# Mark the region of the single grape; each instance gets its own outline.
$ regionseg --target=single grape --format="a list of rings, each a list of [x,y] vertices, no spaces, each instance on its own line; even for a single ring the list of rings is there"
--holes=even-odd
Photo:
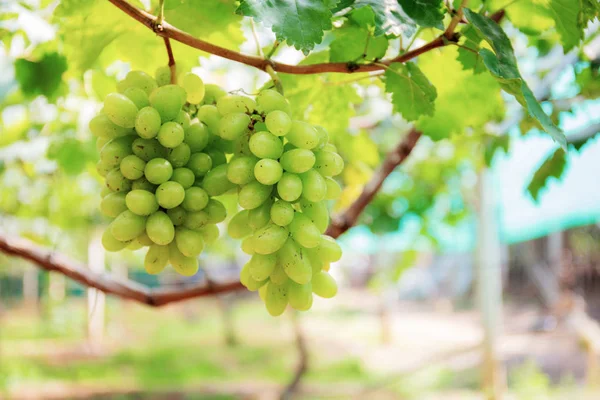
[[[209,218],[208,222],[212,224],[216,224],[221,222],[225,220],[227,215],[226,209],[222,203],[214,199],[210,199],[207,206],[202,210],[207,213]]]
[[[126,199],[127,208],[132,212],[138,215],[143,216],[147,216],[157,211],[159,206],[155,197],[154,193],[149,192],[144,190],[133,190],[127,194]]]
[[[273,282],[269,282],[268,284],[266,296],[265,303],[267,310],[271,316],[278,316],[282,314],[287,306],[288,302],[288,294],[287,285],[277,285]]]
[[[183,254],[179,249],[176,243],[174,242],[169,245],[169,260],[174,269],[181,275],[186,276],[192,276],[196,274],[199,268],[197,259],[194,257],[188,257]]]
[[[339,245],[332,237],[323,234],[321,241],[319,245],[316,249],[322,259],[329,263],[339,261],[342,255],[342,251]]]
[[[337,293],[338,288],[336,282],[330,274],[324,271],[321,271],[314,276],[312,280],[312,288],[314,293],[319,296],[325,298],[330,298],[334,297]]]
[[[306,284],[301,285],[292,281],[288,283],[288,297],[289,303],[293,308],[297,310],[304,311],[310,309],[313,300],[312,295],[313,290],[310,282]]]
[[[120,166],[120,170],[124,177],[131,180],[135,180],[140,178],[144,175],[144,171],[146,163],[142,159],[132,154],[125,157],[121,162]]]
[[[277,136],[283,136],[287,134],[290,130],[292,126],[292,121],[290,117],[284,111],[276,110],[271,112],[267,115],[265,120],[266,128],[273,134]]]
[[[289,225],[289,231],[296,242],[306,248],[312,248],[318,246],[321,240],[321,234],[319,230],[311,220],[307,216],[302,213],[296,213],[292,221]]]
[[[278,259],[288,277],[295,282],[299,284],[305,284],[311,281],[312,275],[312,267],[305,249],[298,245],[293,239],[289,238],[277,253]]]
[[[197,257],[202,251],[204,247],[204,241],[200,233],[189,229],[183,228],[178,228],[175,233],[175,240],[177,247],[182,254],[188,257]]]
[[[151,183],[144,177],[142,177],[132,182],[132,190],[145,190],[154,193],[157,187],[158,186]]]
[[[336,153],[329,151],[323,150],[315,153],[315,160],[314,169],[318,171],[322,175],[328,177],[339,175],[342,171],[344,167],[344,163],[342,158]]]
[[[265,185],[273,185],[277,183],[281,178],[283,174],[283,169],[278,161],[270,159],[262,159],[255,165],[254,170],[254,176],[256,177],[257,181]]]
[[[106,114],[99,114],[90,120],[89,125],[90,130],[95,137],[102,138],[111,139],[117,137],[126,135],[130,133],[130,129],[124,128],[112,122]]]
[[[247,289],[251,291],[255,291],[267,284],[267,280],[259,281],[255,280],[250,274],[250,263],[245,264],[240,273],[240,281]]]
[[[318,145],[314,148],[315,151],[318,150],[322,149],[327,144],[329,140],[329,136],[326,130],[321,126],[315,125],[314,127],[317,132],[319,140],[319,141]]]
[[[209,224],[202,227],[197,230],[202,235],[203,239],[206,244],[211,244],[215,242],[219,237],[220,233],[218,226],[214,224]]]
[[[156,199],[159,205],[164,208],[168,209],[176,207],[182,203],[186,194],[186,192],[182,186],[178,183],[173,181],[168,181],[159,185],[156,191]]]
[[[276,252],[285,244],[287,239],[288,239],[289,233],[287,229],[274,224],[269,224],[254,233],[253,238],[254,249],[257,254],[271,254]]]
[[[167,156],[167,160],[171,163],[174,168],[178,168],[182,167],[187,164],[191,156],[191,151],[189,146],[185,143],[181,143],[181,144],[174,148],[170,149]]]
[[[149,216],[146,223],[146,232],[149,237],[155,244],[162,245],[166,245],[172,242],[175,233],[173,224],[167,214],[161,211],[157,211]]]
[[[103,232],[101,241],[103,246],[106,251],[113,252],[117,252],[127,247],[130,242],[128,241],[123,242],[118,240],[112,235],[110,227]]]
[[[228,93],[217,85],[213,84],[205,84],[205,93],[203,103],[209,105],[215,104],[218,99],[226,95]]]
[[[306,172],[300,175],[302,181],[303,187],[302,196],[303,198],[312,202],[318,202],[324,200],[327,192],[327,185],[325,180],[322,175],[315,170],[311,169]]]
[[[115,218],[127,209],[126,201],[125,200],[126,196],[125,193],[111,192],[102,198],[100,205],[100,209],[103,215],[111,218]]]
[[[161,66],[156,69],[155,76],[156,81],[159,87],[160,86],[164,86],[169,84],[171,80],[171,74],[170,67],[168,66]]]
[[[134,137],[132,136],[125,136],[121,137],[114,138],[106,144],[105,144],[100,153],[100,159],[104,166],[111,168],[117,167],[125,157],[132,153],[132,145]]]
[[[205,153],[195,153],[191,155],[186,167],[192,171],[196,177],[201,177],[205,175],[211,169],[213,165],[211,157]]]
[[[182,110],[178,113],[178,116],[172,121],[178,124],[185,130],[189,128],[191,124],[191,120],[189,114]]]
[[[170,148],[174,148],[178,146],[183,143],[184,137],[184,131],[181,125],[171,121],[163,124],[160,129],[157,136],[159,143],[165,147]]]
[[[228,140],[234,140],[238,138],[247,130],[250,123],[250,118],[247,114],[241,113],[232,113],[224,116],[220,119],[218,127],[218,133],[221,138]]]
[[[187,211],[199,211],[204,209],[207,205],[209,201],[209,197],[206,191],[201,188],[197,187],[191,187],[185,190],[185,196],[183,200],[182,207]]]
[[[150,139],[156,137],[158,133],[161,126],[161,119],[159,113],[154,108],[150,107],[141,108],[137,114],[135,124],[135,129],[137,133],[141,138]]]
[[[255,231],[264,227],[270,222],[270,210],[272,203],[269,199],[260,206],[249,211],[248,218],[248,223],[251,229]]]
[[[283,150],[283,144],[280,138],[266,131],[258,132],[251,136],[249,143],[249,147],[253,154],[260,158],[277,159],[282,156]]]
[[[251,229],[248,224],[248,218],[249,210],[242,210],[235,214],[230,221],[228,227],[228,233],[231,238],[236,239],[241,239],[251,233]]]
[[[96,148],[99,153],[101,150],[111,139],[102,137],[98,137],[96,141]]]
[[[260,254],[254,254],[249,262],[249,272],[251,277],[257,281],[263,281],[267,279],[271,274],[275,268],[277,260],[277,258],[275,254],[264,255]]]
[[[277,191],[280,197],[284,200],[290,202],[297,200],[301,196],[303,188],[302,185],[302,181],[299,176],[291,173],[285,172],[282,176],[280,180],[277,185]]]
[[[301,202],[302,210],[303,214],[309,218],[315,225],[321,233],[325,232],[329,224],[329,212],[326,203],[321,201],[319,202],[311,202],[305,200]]]
[[[283,95],[274,90],[264,90],[257,96],[256,101],[259,110],[267,114],[273,111],[278,110],[282,111],[291,116],[291,112],[289,104]]]
[[[288,277],[281,264],[280,265],[279,261],[269,278],[271,282],[280,285],[290,281]]]
[[[195,180],[195,176],[191,170],[187,168],[175,168],[171,180],[178,183],[185,189],[191,188]]]
[[[114,192],[126,192],[132,189],[132,182],[126,179],[117,167],[108,172],[105,179],[107,188],[108,187]]]
[[[204,105],[199,108],[197,115],[198,119],[205,124],[213,135],[217,135],[219,131],[219,125],[221,116],[216,106],[210,105]]]
[[[132,142],[131,148],[134,154],[143,160],[147,162],[153,159],[158,158],[165,158],[167,154],[167,150],[155,139],[149,139],[137,138]]]
[[[227,177],[230,182],[240,185],[244,185],[254,180],[254,168],[258,160],[258,159],[252,156],[239,156],[241,157],[236,157],[231,160],[227,167]]]
[[[323,146],[322,150],[326,151],[335,152],[337,153],[337,150],[336,146],[331,143],[328,143],[324,146]]]
[[[140,110],[145,107],[149,106],[149,101],[148,96],[145,91],[139,88],[135,87],[128,87],[123,93],[123,95],[130,99],[134,103],[138,110]]]
[[[133,128],[135,125],[135,121],[138,109],[134,103],[127,97],[118,93],[111,93],[106,98],[104,102],[104,112],[113,123],[124,128]]]
[[[208,224],[209,217],[207,213],[203,211],[197,211],[195,212],[187,212],[186,218],[183,225],[187,228],[194,230],[196,230]]]
[[[145,176],[151,183],[159,185],[167,181],[171,178],[173,171],[171,164],[165,159],[161,158],[156,158],[151,160],[146,164],[145,171]]]
[[[304,122],[298,121],[293,121],[290,130],[286,136],[287,140],[294,145],[299,148],[308,149],[312,149],[316,147],[319,143],[319,136],[315,128],[309,124]]]
[[[280,226],[285,226],[289,225],[292,221],[294,217],[295,212],[293,206],[289,202],[285,201],[277,201],[271,206],[270,213],[271,220],[276,224]]]
[[[226,164],[222,164],[215,167],[210,170],[203,179],[202,186],[210,196],[218,196],[223,194],[235,188],[235,184],[230,182],[227,177],[228,165]]]
[[[98,161],[96,165],[96,170],[100,176],[105,177],[113,168],[102,163],[102,161]]]
[[[241,207],[245,209],[251,209],[259,207],[262,204],[268,199],[272,191],[272,187],[270,186],[263,185],[256,181],[254,181],[245,185],[240,189],[238,197],[238,201]]]
[[[189,146],[192,153],[200,152],[208,145],[209,139],[209,133],[208,129],[206,125],[200,122],[191,124],[189,128],[185,130],[185,134],[184,141]]]
[[[144,267],[147,273],[152,274],[157,274],[163,271],[167,264],[169,260],[169,250],[168,246],[163,246],[152,244],[149,248],[144,260]]]
[[[201,78],[196,75],[192,73],[186,73],[182,78],[181,85],[185,90],[187,94],[187,102],[194,104],[199,104],[203,99],[205,95],[205,87],[203,82]]]
[[[110,225],[111,232],[114,238],[120,241],[130,241],[136,238],[144,231],[146,224],[146,218],[142,216],[137,215],[127,209],[119,215]]]
[[[174,226],[178,226],[183,224],[185,221],[187,217],[187,213],[183,208],[182,206],[178,206],[167,210],[167,214],[171,220]]]
[[[280,162],[285,171],[296,173],[302,173],[307,171],[311,169],[315,163],[315,156],[313,152],[309,150],[305,149],[293,149],[285,152],[281,157]]]
[[[174,120],[178,115],[185,102],[185,92],[180,86],[170,84],[159,87],[151,92],[149,100],[152,106],[157,110],[161,117],[161,121],[165,122]]]
[[[123,93],[129,88],[137,88],[142,89],[148,96],[157,87],[157,83],[151,76],[146,73],[142,71],[130,71],[122,82],[120,82],[120,89],[122,89]]]
[[[216,106],[220,114],[223,116],[234,113],[245,113],[250,114],[254,111],[255,105],[255,101],[247,97],[238,95],[226,95],[219,98],[216,103]]]
[[[325,180],[327,188],[327,190],[325,198],[327,200],[337,200],[341,195],[341,188],[339,184],[333,179],[329,177],[326,177]]]

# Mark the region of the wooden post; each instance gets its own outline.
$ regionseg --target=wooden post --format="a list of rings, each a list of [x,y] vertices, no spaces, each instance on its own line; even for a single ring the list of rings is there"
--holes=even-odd
[[[502,283],[501,260],[501,246],[498,236],[498,227],[493,183],[491,173],[487,170],[480,172],[479,181],[479,194],[477,236],[478,242],[476,248],[475,261],[477,292],[477,297],[484,336],[483,343],[482,388],[488,400],[497,400],[501,399],[506,385],[504,369],[498,358],[497,344],[502,325]]]
[[[105,293],[93,288],[87,288],[88,308],[88,341],[93,350],[101,345],[104,334],[105,304]],[[88,264],[90,269],[95,272],[105,272],[105,253],[101,241],[101,231],[96,230],[92,232],[88,247]]]

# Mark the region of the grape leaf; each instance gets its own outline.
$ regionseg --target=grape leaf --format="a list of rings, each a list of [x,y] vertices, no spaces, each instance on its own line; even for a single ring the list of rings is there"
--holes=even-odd
[[[352,7],[353,13],[359,10],[363,13],[362,9],[366,7],[371,10],[372,16],[364,14],[361,15],[361,19],[372,19],[375,30],[374,32],[376,36],[386,35],[397,36],[403,35],[410,36],[415,33],[416,27],[414,22],[402,9],[396,0],[346,0],[339,3],[337,7],[332,10],[336,12],[346,8]]]
[[[368,30],[352,24],[345,24],[343,27],[334,31],[335,38],[330,45],[330,62],[358,61],[360,59],[372,60],[382,58],[386,53],[388,46],[388,42],[387,38],[383,36],[375,37],[371,37]]]
[[[457,59],[462,65],[465,70],[470,69],[476,74],[480,73],[487,70],[483,62],[482,58],[479,54],[480,46],[482,39],[472,25],[466,25],[468,26],[461,31],[461,41],[463,41],[462,47],[458,47],[458,54]]]
[[[416,64],[412,63],[400,64],[402,63],[394,63],[385,71],[386,91],[392,94],[392,101],[395,111],[399,112],[408,121],[418,120],[421,115],[433,115],[435,107],[434,102],[437,96],[436,89],[422,72]]]
[[[581,10],[581,0],[550,0],[548,6],[552,13],[556,25],[556,29],[560,36],[565,52],[571,49],[577,45],[583,37],[583,29],[586,27],[579,24],[580,19],[579,15]]]
[[[600,17],[600,3],[596,0],[582,0],[581,10],[578,18],[578,22],[580,29],[585,29],[589,22]]]
[[[442,23],[444,15],[442,7],[442,0],[398,0],[398,2],[409,17],[413,19],[420,27],[433,27],[442,30],[444,25]]]
[[[237,12],[261,22],[266,26],[270,27],[276,35],[277,39],[281,41],[285,40],[289,44],[306,54],[312,50],[316,44],[321,43],[324,31],[332,29],[331,19],[333,15],[327,5],[321,0],[242,0]]]
[[[88,160],[93,160],[97,157],[93,146],[90,146],[90,143],[84,143],[74,138],[61,138],[52,142],[47,151],[48,160],[56,160],[57,164],[69,175],[77,175],[81,173],[87,165]]]
[[[541,190],[550,182],[552,178],[560,179],[564,172],[567,163],[565,151],[561,148],[557,148],[551,155],[547,157],[534,174],[527,187],[527,191],[535,201],[539,200]]]
[[[55,52],[44,54],[39,61],[32,61],[24,59],[19,59],[15,61],[15,75],[23,93],[27,96],[34,97],[41,94],[49,98],[53,98],[58,90],[62,82],[62,75],[67,69],[67,62],[65,57]]]
[[[488,49],[481,49],[479,53],[482,57],[485,65],[492,74],[500,83],[503,89],[508,93],[513,95],[528,111],[531,116],[537,119],[548,134],[566,150],[566,139],[563,132],[557,127],[545,113],[529,87],[520,74],[510,40],[498,24],[489,18],[476,13],[466,8],[464,12],[469,22],[473,25],[494,50],[494,53]]]

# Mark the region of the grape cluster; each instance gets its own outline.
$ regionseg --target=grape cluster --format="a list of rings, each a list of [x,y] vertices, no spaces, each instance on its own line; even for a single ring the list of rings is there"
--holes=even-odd
[[[240,95],[223,95],[216,99],[216,106],[205,105],[200,108],[200,120],[206,123],[210,130],[222,138],[233,142],[234,154],[227,166],[227,179],[239,187],[238,202],[242,209],[230,221],[228,229],[230,237],[242,239],[242,250],[253,257],[241,270],[240,280],[249,290],[258,291],[271,315],[281,315],[288,304],[298,310],[307,310],[312,306],[313,294],[329,299],[337,293],[337,284],[328,272],[330,263],[341,259],[341,250],[333,238],[324,235],[329,222],[329,215],[326,201],[338,198],[341,190],[338,184],[332,177],[341,173],[344,163],[333,145],[328,143],[328,134],[322,127],[291,119],[290,105],[281,94],[273,90],[263,90],[254,100]]]
[[[205,124],[190,119],[190,114],[205,97],[205,87],[201,79],[192,73],[182,76],[181,86],[170,84],[170,69],[161,67],[157,70],[156,79],[141,71],[132,71],[117,86],[118,93],[111,93],[105,99],[102,111],[89,122],[90,131],[96,136],[101,156],[96,169],[105,178],[106,188],[102,191],[101,212],[106,216],[114,219],[103,234],[102,243],[107,251],[115,252],[125,248],[134,249],[149,246],[144,263],[147,273],[158,274],[170,263],[177,272],[187,276],[194,275],[198,269],[197,258],[206,244],[214,241],[219,235],[217,224],[227,218],[224,205],[212,197],[220,194],[220,178],[214,176],[220,165],[226,168],[226,155],[219,147],[218,138],[211,136]]]

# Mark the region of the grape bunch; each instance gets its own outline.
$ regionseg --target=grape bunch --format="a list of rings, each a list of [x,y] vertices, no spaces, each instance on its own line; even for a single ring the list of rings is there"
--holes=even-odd
[[[126,248],[133,249],[148,248],[144,263],[147,273],[158,274],[170,263],[177,272],[186,276],[194,275],[198,269],[197,258],[206,244],[216,240],[219,235],[217,224],[226,218],[225,205],[213,198],[223,185],[219,177],[214,176],[220,165],[226,167],[226,158],[217,137],[211,136],[205,124],[191,118],[190,114],[205,97],[205,87],[201,79],[193,74],[185,74],[181,80],[181,86],[170,84],[170,70],[162,67],[157,70],[156,79],[141,71],[131,71],[117,86],[118,92],[107,95],[102,111],[90,121],[89,129],[96,136],[100,157],[97,167],[99,174],[104,177],[106,186],[102,192],[101,211],[106,217],[115,218],[103,234],[102,243],[107,251],[115,252]]]
[[[241,249],[252,257],[241,271],[240,280],[251,291],[259,291],[269,313],[274,316],[281,315],[289,303],[296,310],[307,310],[312,306],[313,294],[326,298],[333,297],[337,291],[336,282],[328,272],[330,263],[341,259],[341,249],[334,239],[324,234],[329,223],[327,200],[336,199],[341,193],[340,185],[331,177],[341,174],[344,164],[334,145],[328,143],[328,135],[324,128],[292,119],[289,104],[281,94],[273,90],[263,90],[254,100],[240,95],[219,95],[215,105],[204,105],[199,109],[200,120],[206,123],[211,132],[233,143],[234,152],[226,171],[228,180],[238,186],[238,203],[243,210],[237,213],[229,223],[228,232],[231,237],[243,240]]]

